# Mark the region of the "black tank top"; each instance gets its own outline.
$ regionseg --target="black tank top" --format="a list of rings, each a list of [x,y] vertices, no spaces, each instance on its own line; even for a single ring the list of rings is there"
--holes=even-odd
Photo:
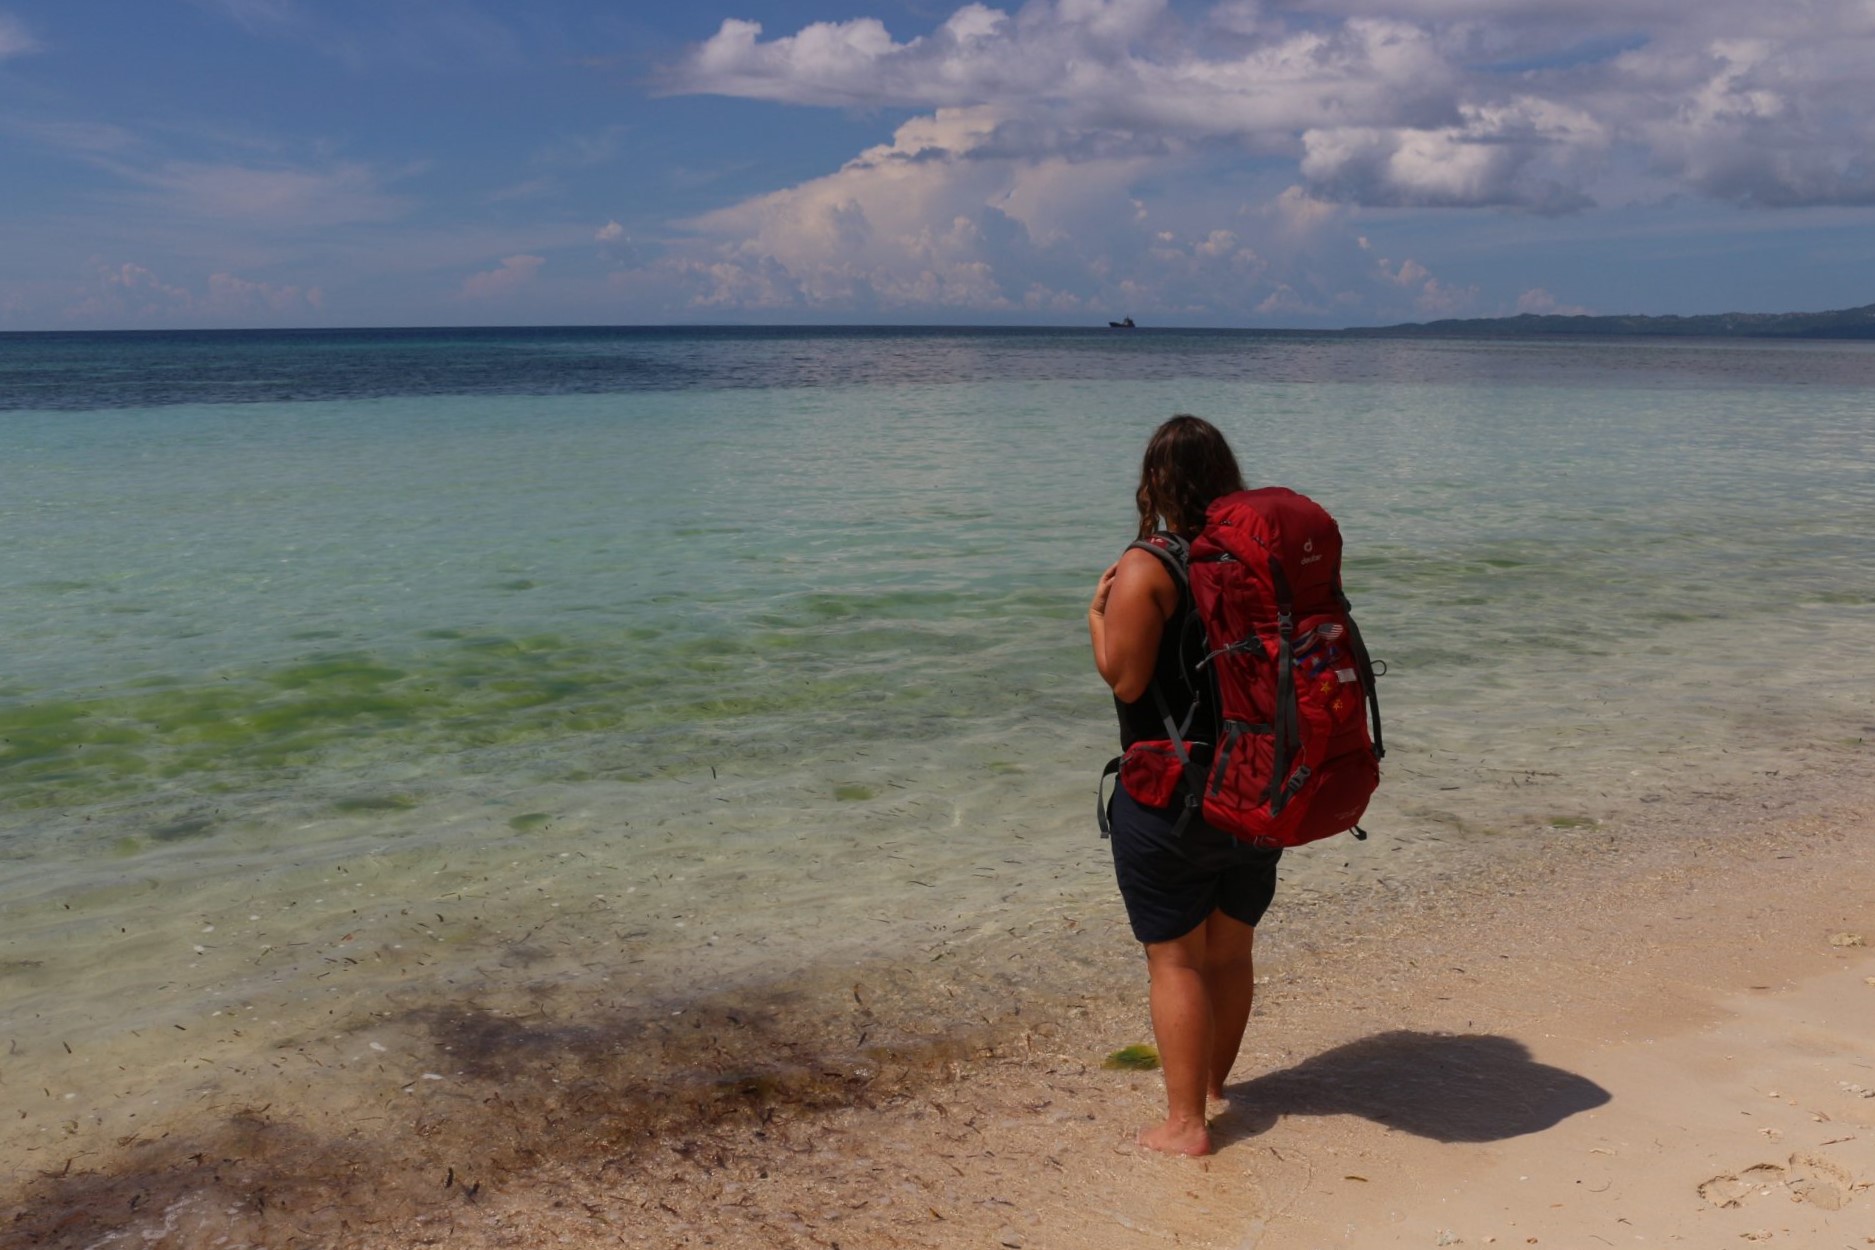
[[[1161,691],[1175,721],[1182,724],[1196,697],[1199,705],[1185,734],[1197,759],[1208,760],[1214,723],[1211,683],[1196,667],[1203,655],[1202,633],[1191,607],[1188,588],[1180,582],[1178,606],[1163,627],[1155,661],[1153,684]],[[1163,740],[1168,737],[1163,717],[1151,687],[1137,700],[1128,704],[1114,697],[1123,751],[1139,740]]]

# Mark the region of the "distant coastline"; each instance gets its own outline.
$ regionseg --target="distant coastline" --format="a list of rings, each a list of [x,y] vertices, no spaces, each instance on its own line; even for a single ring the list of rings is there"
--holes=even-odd
[[[1496,318],[1452,319],[1378,327],[1350,327],[1338,333],[1349,336],[1435,338],[1511,338],[1568,336],[1829,339],[1875,339],[1875,304],[1845,310],[1790,313],[1732,313],[1692,316],[1526,314]]]

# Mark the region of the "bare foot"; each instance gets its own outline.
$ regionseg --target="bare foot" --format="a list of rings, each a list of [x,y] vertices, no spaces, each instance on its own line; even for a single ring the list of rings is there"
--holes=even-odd
[[[1206,1104],[1207,1114],[1211,1116],[1221,1115],[1229,1111],[1234,1104],[1229,1094],[1219,1090],[1211,1090],[1206,1093]]]
[[[1138,1143],[1150,1149],[1170,1154],[1190,1156],[1209,1155],[1213,1150],[1207,1126],[1201,1121],[1193,1122],[1180,1119],[1169,1119],[1162,1124],[1141,1130],[1137,1136]]]

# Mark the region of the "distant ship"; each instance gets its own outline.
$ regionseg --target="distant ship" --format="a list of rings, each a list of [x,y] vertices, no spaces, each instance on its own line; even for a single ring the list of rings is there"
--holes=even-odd
[[[1136,328],[1134,320],[1129,316],[1120,321],[1112,321],[1108,322],[1109,328],[1118,329],[1131,329]]]

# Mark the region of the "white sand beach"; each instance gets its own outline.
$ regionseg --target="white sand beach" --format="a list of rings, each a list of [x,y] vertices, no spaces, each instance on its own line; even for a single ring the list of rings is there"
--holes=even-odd
[[[1146,1038],[1143,968],[1111,898],[1058,907],[1023,929],[933,945],[951,974],[861,963],[766,1002],[701,1003],[663,1021],[552,1002],[491,1005],[281,1049],[237,1087],[206,1080],[194,1118],[68,1161],[56,1141],[32,1146],[0,1244],[10,1247],[407,1246],[1194,1247],[1726,1245],[1861,1246],[1875,1230],[1875,889],[1873,793],[1854,753],[1611,825],[1531,830],[1516,846],[1455,852],[1450,871],[1403,892],[1280,899],[1263,932],[1259,1005],[1209,1160],[1152,1157],[1131,1142],[1159,1100],[1157,1073],[1103,1070],[1103,1055]],[[400,1071],[396,1030],[425,1037],[435,1071]],[[1379,854],[1351,843],[1311,853]]]

